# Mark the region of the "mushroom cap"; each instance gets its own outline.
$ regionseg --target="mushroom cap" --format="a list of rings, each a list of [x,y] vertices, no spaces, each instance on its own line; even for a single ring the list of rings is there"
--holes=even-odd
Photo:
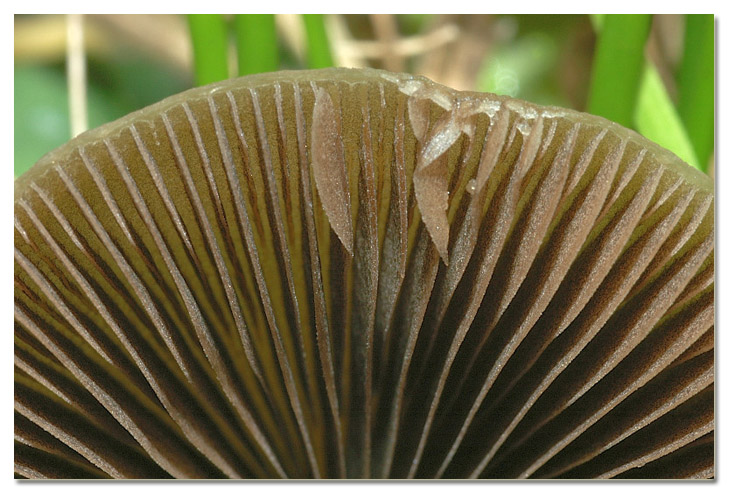
[[[485,93],[455,91],[420,77],[368,69],[325,69],[252,75],[187,91],[84,134],[48,154],[15,182],[15,476],[31,478],[685,478],[714,476],[714,187],[711,179],[634,132],[599,117]]]

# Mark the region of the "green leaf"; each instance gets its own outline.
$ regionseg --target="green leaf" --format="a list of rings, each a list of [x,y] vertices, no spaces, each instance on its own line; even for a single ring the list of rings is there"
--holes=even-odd
[[[602,21],[603,26],[598,40],[594,62],[588,102],[588,112],[602,116],[627,127],[632,127],[633,119],[644,60],[644,46],[648,36],[651,22],[651,15],[631,15],[609,14]]]
[[[701,168],[705,171],[714,147],[714,16],[710,14],[687,15],[684,48],[684,54],[677,77],[678,89],[678,111],[686,127],[689,138],[695,147]]]
[[[305,28],[307,40],[307,48],[308,64],[310,68],[322,68],[334,66],[329,43],[324,23],[323,15],[319,14],[302,14]]]
[[[658,72],[653,65],[647,64],[643,73],[635,116],[637,130],[645,137],[668,149],[690,165],[698,168],[698,160],[691,142],[679,116],[669,96]]]
[[[200,86],[229,78],[227,54],[227,29],[223,16],[216,14],[190,14],[188,18],[192,43],[196,84]]]
[[[278,46],[274,14],[241,14],[236,16],[234,21],[238,61],[238,69],[239,75],[243,75],[274,71],[279,68]]]

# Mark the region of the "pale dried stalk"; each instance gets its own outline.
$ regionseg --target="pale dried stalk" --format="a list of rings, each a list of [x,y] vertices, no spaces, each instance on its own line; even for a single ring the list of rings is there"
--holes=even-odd
[[[67,14],[67,74],[71,134],[72,138],[87,130],[88,126],[87,95],[86,64],[84,37],[83,14]]]

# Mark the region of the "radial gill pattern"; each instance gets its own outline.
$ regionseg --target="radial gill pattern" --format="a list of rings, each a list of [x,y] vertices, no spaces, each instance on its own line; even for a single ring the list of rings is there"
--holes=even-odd
[[[486,94],[456,92],[417,77],[370,70],[331,69],[252,76],[189,91],[81,136],[43,158],[15,187],[15,473],[26,478],[703,478],[714,476],[714,199],[712,181],[634,133],[600,118]]]

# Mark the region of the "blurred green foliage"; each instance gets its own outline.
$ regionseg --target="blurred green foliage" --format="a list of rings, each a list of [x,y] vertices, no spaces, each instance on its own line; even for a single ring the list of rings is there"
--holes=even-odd
[[[687,16],[683,56],[669,88],[645,54],[645,46],[653,16],[590,16],[580,15],[492,15],[492,30],[484,37],[490,45],[476,71],[475,89],[508,95],[546,105],[564,106],[594,112],[633,128],[679,155],[687,162],[705,170],[714,150],[714,16],[708,15]],[[114,57],[88,57],[88,102],[90,127],[97,126],[190,87],[193,82],[200,85],[231,77],[231,60],[236,59],[239,75],[283,69],[316,68],[335,65],[334,52],[324,15],[301,15],[301,24],[304,35],[303,58],[278,36],[274,15],[229,15],[187,15],[194,62],[194,74],[184,74],[141,53],[118,50]],[[63,64],[15,64],[15,176],[21,173],[45,153],[69,139],[68,98]],[[429,14],[410,14],[395,16],[399,36],[424,36],[444,17]],[[373,36],[370,16],[348,16],[348,26],[354,38]],[[419,70],[409,58],[405,67]]]
[[[49,151],[63,144],[70,139],[69,107],[65,68],[63,64],[16,64],[14,70],[14,176],[17,177]],[[183,75],[162,66],[156,61],[143,56],[120,56],[110,60],[90,59],[88,63],[88,77],[87,100],[89,128],[94,128],[189,88],[191,82]]]
[[[677,78],[680,92],[679,113],[653,63],[645,58],[645,47],[651,16],[621,15],[607,15],[593,18],[599,41],[593,68],[593,76],[588,111],[635,129],[649,139],[670,150],[690,165],[706,172],[714,143],[714,21],[712,15],[686,16],[685,40],[682,65]],[[637,77],[637,69],[642,72]]]
[[[14,173],[16,177],[48,151],[60,146],[68,140],[70,135],[70,126],[68,114],[68,96],[66,88],[66,79],[62,68],[39,65],[23,65],[15,67],[14,78],[14,101],[15,105],[14,118]],[[114,101],[107,101],[105,94],[96,87],[92,87],[88,94],[89,122],[90,126],[97,126],[116,118],[121,110],[117,108]]]
[[[533,32],[521,37],[513,43],[500,46],[490,58],[488,63],[484,64],[480,72],[477,84],[479,89],[483,91],[512,96],[546,105],[566,106],[566,100],[560,93],[557,87],[557,82],[553,75],[554,68],[558,61],[560,47],[556,39],[543,32]]]

